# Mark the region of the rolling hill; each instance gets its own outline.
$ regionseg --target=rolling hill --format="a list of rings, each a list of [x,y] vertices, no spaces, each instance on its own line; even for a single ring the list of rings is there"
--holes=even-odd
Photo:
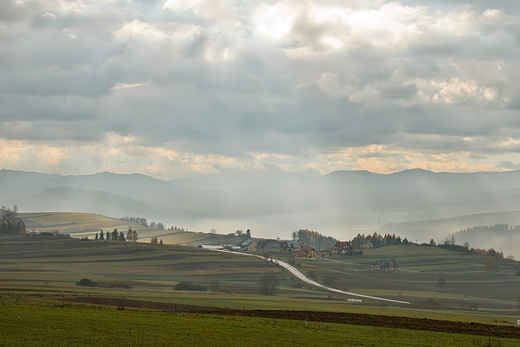
[[[173,244],[189,246],[196,246],[202,244],[219,245],[223,244],[236,245],[244,240],[244,236],[236,236],[232,234],[222,234],[188,231],[160,230],[129,222],[97,214],[68,212],[43,212],[39,213],[19,213],[18,215],[26,224],[27,231],[35,230],[40,232],[57,230],[62,234],[67,234],[75,238],[82,238],[87,237],[92,240],[100,230],[110,231],[117,229],[124,232],[130,228],[137,231],[141,242],[149,242],[152,237],[158,237],[158,239],[162,239],[165,244]]]
[[[481,214],[500,213],[520,209],[520,171],[467,173],[438,173],[422,170],[409,170],[386,175],[362,171],[337,171],[324,176],[306,177],[293,174],[284,174],[260,179],[251,177],[209,177],[205,179],[164,181],[140,174],[126,175],[105,172],[92,175],[64,176],[5,170],[0,170],[0,204],[7,206],[17,205],[21,212],[86,212],[107,215],[119,218],[125,216],[138,216],[167,225],[183,225],[191,230],[204,231],[215,229],[224,234],[231,233],[238,229],[250,229],[260,237],[288,237],[293,230],[310,229],[342,239],[349,239],[358,233],[371,233],[387,223],[395,224],[419,221],[431,221],[460,217],[461,223],[427,222],[437,227],[427,229],[427,234],[407,224],[397,231],[401,236],[428,242],[430,238],[442,238],[456,230],[482,224]],[[504,221],[493,219],[493,223],[508,223]]]

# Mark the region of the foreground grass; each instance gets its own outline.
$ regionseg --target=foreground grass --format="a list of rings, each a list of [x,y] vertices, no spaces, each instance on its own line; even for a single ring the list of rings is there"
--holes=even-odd
[[[123,311],[86,307],[52,307],[9,305],[1,305],[2,313],[0,317],[0,346],[179,346],[301,346],[336,345],[353,346],[454,346],[518,346],[518,340],[501,338],[492,338],[466,335],[359,326],[340,324],[274,319],[194,314],[179,314],[145,311]]]

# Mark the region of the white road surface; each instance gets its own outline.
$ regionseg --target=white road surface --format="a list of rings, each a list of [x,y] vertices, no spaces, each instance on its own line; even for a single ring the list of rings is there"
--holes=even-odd
[[[285,262],[276,259],[268,258],[263,257],[259,255],[244,253],[228,251],[221,251],[224,252],[236,254],[247,256],[254,256],[265,260],[270,261],[286,269],[293,275],[299,279],[311,285],[333,292],[361,298],[374,300],[394,303],[401,304],[411,304],[410,302],[391,299],[384,298],[365,295],[344,291],[338,289],[325,286],[317,282],[306,276],[293,266]]]

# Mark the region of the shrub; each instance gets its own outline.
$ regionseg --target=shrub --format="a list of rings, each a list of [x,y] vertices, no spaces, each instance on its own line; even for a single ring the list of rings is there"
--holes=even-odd
[[[133,284],[131,282],[125,281],[116,280],[109,283],[108,286],[110,288],[116,288],[129,289],[133,288]]]
[[[278,279],[274,274],[270,273],[266,273],[260,277],[258,281],[258,285],[260,290],[260,293],[266,295],[276,295],[276,293],[278,289],[279,283]]]
[[[291,276],[291,283],[290,285],[291,287],[299,289],[304,287],[305,285],[305,283],[301,280],[293,276]]]
[[[206,291],[207,289],[206,285],[189,282],[179,282],[174,286],[174,290],[193,291]]]
[[[84,278],[79,281],[75,283],[79,286],[91,287],[118,288],[129,289],[133,288],[133,284],[131,282],[118,280],[113,281],[106,283],[108,282],[95,282],[87,278]]]
[[[95,282],[87,278],[84,278],[82,279],[75,284],[79,286],[84,286],[91,287],[95,286]]]
[[[433,298],[426,298],[420,303],[423,305],[434,306],[438,306],[440,305],[437,299]]]

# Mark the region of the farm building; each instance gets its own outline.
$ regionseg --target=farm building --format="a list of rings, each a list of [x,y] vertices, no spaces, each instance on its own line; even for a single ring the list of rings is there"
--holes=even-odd
[[[291,252],[296,251],[301,249],[301,248],[306,246],[305,243],[298,241],[285,241],[281,243],[281,248],[283,251],[287,251]]]
[[[374,269],[377,271],[391,272],[395,272],[399,269],[399,265],[396,259],[383,259],[382,260],[376,261],[374,264]]]
[[[246,239],[238,244],[238,246],[242,251],[246,251],[250,253],[256,252],[257,240],[251,239]]]
[[[316,250],[312,247],[304,247],[301,249],[296,251],[295,258],[296,259],[315,260],[318,258],[318,254]]]
[[[256,251],[259,252],[280,252],[281,250],[279,242],[276,240],[269,239],[267,240],[259,240],[256,246]]]

